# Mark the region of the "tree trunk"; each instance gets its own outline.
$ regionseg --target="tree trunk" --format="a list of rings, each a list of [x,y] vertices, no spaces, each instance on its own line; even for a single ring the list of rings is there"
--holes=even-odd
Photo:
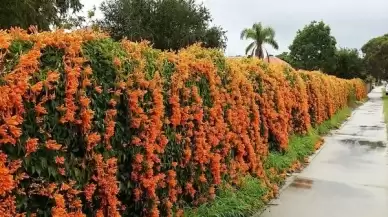
[[[263,59],[264,55],[263,50],[261,46],[258,46],[256,50],[255,51],[255,56],[261,59]]]

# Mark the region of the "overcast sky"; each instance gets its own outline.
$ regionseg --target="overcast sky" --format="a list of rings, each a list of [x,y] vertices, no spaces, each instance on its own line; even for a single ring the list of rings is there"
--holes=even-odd
[[[269,52],[273,54],[277,54],[288,50],[288,46],[292,43],[298,29],[302,28],[313,20],[321,21],[322,20],[331,27],[332,33],[337,40],[337,46],[342,47],[356,48],[360,49],[365,42],[374,37],[388,33],[388,0],[280,0],[197,0],[203,1],[211,13],[214,20],[212,24],[222,26],[227,32],[228,41],[226,54],[231,56],[244,54],[245,48],[250,42],[240,40],[240,33],[243,28],[251,27],[254,22],[261,22],[274,28],[276,33],[275,37],[280,47],[277,51],[269,48]],[[85,10],[92,8],[93,5],[99,6],[102,0],[81,0],[85,7]]]

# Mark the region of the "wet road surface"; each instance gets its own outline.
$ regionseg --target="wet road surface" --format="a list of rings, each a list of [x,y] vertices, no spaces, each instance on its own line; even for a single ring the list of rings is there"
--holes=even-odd
[[[388,162],[387,133],[383,113],[383,103],[381,97],[381,86],[369,93],[370,100],[354,111],[352,115],[344,125],[325,138],[325,144],[321,150],[314,158],[308,167],[294,177],[293,181],[280,193],[280,198],[276,200],[262,213],[261,217],[388,217]]]

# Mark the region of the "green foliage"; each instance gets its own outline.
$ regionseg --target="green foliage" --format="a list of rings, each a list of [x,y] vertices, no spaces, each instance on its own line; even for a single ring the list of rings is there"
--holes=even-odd
[[[260,23],[254,23],[251,28],[247,28],[242,31],[241,34],[241,39],[250,39],[254,41],[246,47],[246,54],[251,53],[250,56],[254,56],[258,57],[262,59],[264,56],[264,49],[263,45],[265,44],[269,44],[270,45],[276,49],[279,47],[277,43],[274,38],[275,38],[275,32],[273,28],[271,27],[265,27]]]
[[[79,0],[60,0],[56,1],[38,0],[0,0],[0,29],[6,29],[17,26],[26,29],[32,25],[37,25],[39,29],[48,30],[51,24],[57,25],[60,23],[61,17],[70,11],[76,12],[81,10],[82,6]]]
[[[177,50],[197,42],[203,42],[205,47],[209,47],[226,48],[226,42],[225,31],[220,27],[208,27],[211,20],[210,12],[203,5],[199,5],[193,0],[163,0],[159,1],[155,0],[107,0],[100,6],[105,18],[99,22],[103,28],[110,32],[113,38],[120,39],[125,37],[132,41],[148,40],[152,42],[154,47],[160,49],[170,49]]]
[[[6,99],[4,105],[11,104],[10,111],[22,108],[21,136],[17,138],[16,144],[3,143],[0,150],[11,160],[22,159],[21,172],[28,174],[17,186],[14,193],[17,212],[35,213],[39,216],[50,216],[53,207],[59,204],[41,190],[51,184],[58,186],[70,182],[82,204],[82,212],[89,216],[95,216],[98,209],[107,209],[103,202],[104,196],[116,199],[127,208],[119,211],[122,216],[144,216],[154,202],[147,198],[153,190],[145,188],[150,177],[146,171],[158,173],[164,176],[171,170],[176,173],[177,186],[160,186],[154,190],[161,202],[170,197],[169,189],[182,189],[192,182],[197,193],[192,197],[183,192],[178,194],[172,211],[191,203],[198,204],[216,189],[226,201],[221,207],[226,214],[203,210],[203,216],[221,215],[230,216],[248,215],[262,206],[261,198],[267,191],[262,185],[261,180],[250,178],[243,179],[243,185],[226,193],[219,189],[220,180],[231,183],[232,175],[227,172],[239,152],[249,150],[248,146],[224,149],[224,144],[240,143],[226,140],[228,135],[237,138],[246,131],[246,140],[241,140],[241,144],[252,138],[264,138],[250,143],[264,151],[247,155],[260,160],[260,174],[264,173],[261,162],[266,156],[268,134],[272,147],[276,146],[279,141],[275,136],[281,134],[288,138],[289,127],[278,133],[266,125],[273,117],[261,115],[269,110],[278,113],[284,109],[281,105],[294,105],[281,99],[285,92],[280,92],[277,87],[285,87],[294,94],[285,81],[293,87],[297,84],[297,73],[287,69],[283,71],[273,70],[261,61],[247,58],[240,62],[225,58],[217,49],[209,50],[194,46],[174,54],[153,49],[145,44],[137,44],[126,41],[119,43],[109,38],[83,39],[84,31],[66,34],[65,40],[58,37],[58,44],[50,44],[53,40],[47,36],[62,36],[64,33],[46,33],[24,36],[31,41],[16,39],[12,42],[4,59],[6,70],[0,77],[19,72],[17,64],[25,65],[31,62],[39,64],[34,70],[19,79],[27,82],[24,86],[29,86],[19,96],[21,105]],[[274,154],[270,164],[279,168],[309,153],[308,139],[297,140],[287,152]],[[205,152],[217,154],[223,152],[222,164],[210,159],[200,164],[192,159],[202,155],[204,149],[199,150],[200,144],[209,149]],[[140,169],[136,159],[158,143],[164,143],[161,151],[151,151],[148,161],[143,161]],[[74,121],[61,121],[66,111],[72,107],[68,102],[75,102]],[[98,165],[95,156],[103,156],[102,161],[113,159],[117,169],[109,166]],[[96,184],[98,189],[87,200],[86,193],[88,184]],[[104,141],[97,140],[91,148],[91,134],[104,136],[110,134]],[[5,83],[0,85],[6,94],[11,93],[15,86]],[[71,44],[76,38],[74,45],[81,50],[69,61],[72,49]],[[32,138],[37,139],[37,148],[31,151],[27,141]],[[140,188],[146,190],[139,200],[134,200],[135,190]],[[140,146],[136,141],[140,136],[145,141],[152,136],[154,141]],[[157,205],[161,216],[167,216],[167,207]],[[66,209],[70,211],[74,209],[69,204],[70,196],[65,193]],[[48,148],[47,143],[60,143],[61,148]],[[213,130],[217,132],[218,139],[206,138]],[[227,168],[219,177],[212,174],[220,168]],[[108,124],[110,111],[114,112],[113,125]],[[288,155],[284,162],[277,162],[277,156]],[[174,106],[174,93],[178,107],[191,109],[186,112]],[[185,115],[176,119],[171,117],[178,111]],[[32,48],[34,57],[22,56]],[[55,81],[46,81],[51,73],[55,73]],[[74,94],[68,93],[71,83],[75,84]],[[91,114],[89,119],[82,114],[87,108]],[[324,80],[330,77],[319,74],[315,78]],[[35,39],[45,45],[36,49]],[[264,97],[270,96],[265,101],[252,91],[259,93]],[[44,108],[44,115],[38,114],[39,106]],[[198,176],[203,174],[206,181],[200,181]],[[105,192],[105,188],[117,190],[110,193]],[[114,170],[110,176],[104,170]],[[147,170],[152,163],[159,165]],[[285,117],[295,115],[286,111]],[[41,83],[42,89],[33,91]],[[160,125],[159,129],[150,128],[154,125]],[[112,179],[99,179],[99,175]],[[4,80],[12,84],[18,81]],[[257,117],[254,109],[260,109]],[[289,121],[279,123],[288,126]],[[109,134],[109,125],[114,128]],[[108,209],[117,209],[115,204]],[[272,97],[266,93],[276,93]],[[252,123],[260,118],[260,123]],[[137,119],[143,123],[136,125]],[[188,121],[181,123],[186,116]],[[219,98],[229,99],[222,102]],[[136,179],[137,174],[143,179]],[[74,70],[69,66],[74,64]]]
[[[105,113],[109,108],[109,100],[113,98],[113,94],[108,91],[114,88],[116,80],[121,76],[127,77],[133,72],[134,68],[137,63],[123,60],[121,74],[113,64],[113,58],[126,59],[126,54],[119,43],[115,42],[111,39],[101,39],[103,40],[91,41],[83,45],[83,53],[90,61],[93,72],[93,80],[102,87],[103,92],[97,95],[92,89],[87,93],[92,97],[91,106],[94,112],[95,122],[94,130],[102,134],[106,131],[104,121]],[[130,176],[132,169],[131,162],[136,150],[126,148],[122,145],[130,143],[132,136],[135,132],[130,128],[131,118],[129,117],[128,98],[125,94],[119,98],[122,103],[118,103],[117,107],[117,113],[115,133],[111,140],[112,150],[103,152],[103,156],[116,156],[118,160],[118,164],[127,166],[119,166],[117,179],[121,182],[120,187],[121,194],[119,196],[120,200],[127,206],[126,212],[123,213],[123,216],[137,216],[133,213],[141,213],[142,211],[137,203],[134,203],[132,199],[132,188],[134,184],[130,180]],[[88,213],[94,213],[97,209],[93,207],[89,207]],[[102,144],[99,144],[97,148],[104,150]]]
[[[250,176],[242,177],[241,186],[237,189],[231,186],[225,185],[221,186],[217,197],[214,202],[209,204],[205,204],[196,209],[187,208],[185,211],[185,216],[188,217],[206,216],[209,217],[236,217],[251,216],[256,212],[264,207],[264,202],[260,199],[266,194],[267,190],[261,180]]]
[[[9,46],[9,51],[5,57],[4,66],[4,71],[8,71],[12,69],[14,66],[18,64],[19,60],[21,55],[28,51],[28,50],[32,48],[33,44],[31,42],[27,41],[17,40],[18,41],[13,41],[10,47]],[[1,68],[1,64],[0,66]]]
[[[269,189],[263,185],[259,179],[250,176],[242,177],[242,183],[241,187],[222,185],[218,191],[216,199],[210,203],[202,205],[197,208],[193,208],[187,207],[185,210],[185,216],[190,217],[213,216],[211,217],[234,217],[236,216],[247,217],[259,212],[265,205],[263,197]],[[293,135],[290,139],[288,149],[285,153],[275,152],[270,152],[269,155],[265,161],[265,167],[267,171],[272,168],[278,171],[285,171],[289,169],[295,161],[304,162],[305,158],[314,153],[315,144],[319,141],[321,135],[325,135],[332,129],[338,128],[346,119],[351,113],[351,109],[346,107],[334,115],[331,119],[326,121],[314,129],[312,129],[305,135]],[[284,184],[285,179],[278,175],[269,176],[272,182],[280,185]],[[387,109],[388,107],[388,97],[387,99]]]
[[[338,129],[342,123],[343,122],[351,115],[352,109],[349,107],[345,107],[337,113],[330,119],[326,121],[319,125],[316,129],[318,134],[321,135],[325,135],[329,133],[331,129]]]
[[[77,14],[67,14],[62,17],[60,22],[57,26],[57,27],[65,29],[75,29],[86,28],[90,28],[94,30],[98,30],[99,28],[97,21],[95,17],[96,7],[93,7],[91,10],[87,11],[87,16],[85,16]]]
[[[22,130],[21,143],[25,143],[26,140],[31,137],[38,138],[42,141],[46,141],[48,138],[42,131],[50,132],[51,135],[55,137],[57,141],[63,144],[73,145],[78,144],[79,139],[69,136],[74,129],[74,126],[65,126],[59,124],[59,115],[56,108],[62,101],[52,101],[44,105],[48,113],[39,125],[37,122],[33,103],[25,100],[24,105],[26,109],[26,117],[22,126]],[[29,175],[29,178],[22,181],[21,187],[26,189],[33,188],[34,183],[39,183],[44,181],[42,180],[59,182],[63,181],[62,177],[58,172],[58,168],[54,160],[56,155],[56,151],[42,149],[26,157],[26,151],[24,148],[16,151],[11,145],[7,145],[4,151],[11,159],[23,159],[23,167]],[[50,216],[50,209],[46,209],[53,205],[54,200],[35,194],[30,195],[18,195],[17,199],[18,209],[24,212],[33,212],[38,214],[38,216]],[[40,71],[35,73],[30,82],[33,84],[40,80],[47,75],[47,71],[52,70],[64,70],[62,63],[63,51],[48,47],[42,51],[41,62],[43,66]],[[75,172],[79,170],[79,165],[75,157],[79,152],[70,148],[71,151],[67,153],[68,157],[75,160],[65,162],[65,168],[71,168],[69,175],[72,179],[78,181],[82,179],[86,173],[80,174]],[[63,96],[63,85],[59,85],[56,90],[49,91],[45,90],[39,94],[38,99],[42,99],[47,94],[51,94],[55,91],[59,96]],[[20,45],[21,42],[13,42],[12,47],[22,48]],[[25,52],[29,48],[24,47],[22,50]],[[31,45],[26,46],[31,48]],[[24,45],[28,44],[26,41]]]
[[[226,31],[222,29],[223,28],[219,26],[215,26],[206,30],[205,34],[204,34],[200,40],[203,44],[204,47],[209,48],[220,48],[225,49],[226,47],[227,38],[226,35]]]
[[[330,27],[323,22],[318,22],[314,21],[307,25],[301,30],[298,30],[297,34],[293,42],[289,47],[290,51],[290,55],[292,60],[293,66],[299,69],[310,70],[320,70],[324,72],[329,74],[333,74],[335,67],[336,57],[335,59],[336,49],[336,40],[331,34]]]
[[[293,65],[292,63],[292,59],[289,53],[290,52],[284,52],[278,55],[276,55],[276,57],[292,65]]]
[[[295,161],[303,161],[305,157],[311,155],[314,151],[314,147],[315,143],[319,140],[319,136],[316,130],[311,130],[307,135],[301,136],[295,135],[290,138],[289,146],[288,150],[284,153],[276,152],[270,152],[269,156],[265,162],[266,169],[275,168],[279,171],[287,170]],[[280,184],[284,180],[277,180],[277,183]]]
[[[356,49],[340,48],[336,53],[336,65],[335,76],[346,79],[358,78],[362,78],[362,79],[366,78],[364,65],[363,60],[360,56],[358,50]]]
[[[383,104],[384,120],[387,125],[388,123],[388,95],[386,93],[385,88],[383,88],[382,93]]]
[[[369,41],[362,47],[362,51],[365,55],[364,59],[365,59],[366,66],[371,75],[379,80],[388,78],[388,34],[382,36],[374,38]]]

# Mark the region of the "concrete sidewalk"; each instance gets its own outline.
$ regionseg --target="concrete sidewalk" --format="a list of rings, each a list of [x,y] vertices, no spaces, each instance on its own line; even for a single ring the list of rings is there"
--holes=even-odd
[[[387,133],[384,121],[381,87],[377,87],[369,94],[370,100],[355,110],[347,122],[339,129],[332,132],[329,136],[325,137],[325,143],[322,149],[306,169],[297,175],[292,183],[280,194],[280,198],[263,213],[260,217],[388,217],[388,164]]]

